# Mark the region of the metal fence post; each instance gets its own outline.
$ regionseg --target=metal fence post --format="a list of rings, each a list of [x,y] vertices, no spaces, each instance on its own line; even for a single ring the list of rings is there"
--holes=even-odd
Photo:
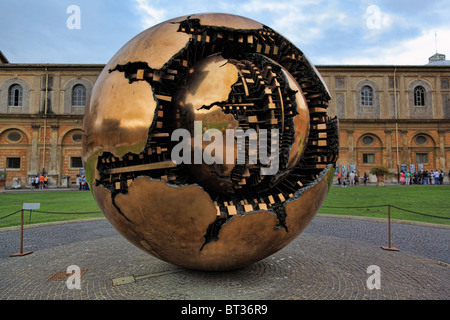
[[[20,251],[17,253],[11,254],[10,257],[22,256],[27,255],[33,253],[31,252],[33,251],[23,252],[23,238],[24,220],[24,209],[22,209],[21,212],[21,221],[20,238]]]
[[[391,247],[391,207],[388,203],[387,207],[388,205],[388,247],[384,246],[382,246],[380,247],[384,250],[394,251],[398,251],[400,250],[394,247]]]
[[[40,207],[40,203],[23,203],[23,206],[21,212],[21,223],[20,242],[20,251],[17,253],[11,254],[10,257],[21,256],[27,255],[32,253],[32,251],[24,252],[23,251],[23,239],[24,219],[24,210],[28,210],[39,209]]]

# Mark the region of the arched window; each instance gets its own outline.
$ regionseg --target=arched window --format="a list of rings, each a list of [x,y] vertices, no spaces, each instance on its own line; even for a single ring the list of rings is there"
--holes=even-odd
[[[78,84],[74,86],[72,90],[72,106],[85,106],[86,104],[86,88],[85,86],[81,84]]]
[[[373,106],[373,91],[372,87],[366,85],[362,87],[361,92],[361,105],[364,106]]]
[[[425,91],[424,87],[419,85],[414,88],[414,105],[417,106],[425,106]]]
[[[23,89],[21,85],[17,84],[14,84],[10,86],[9,91],[9,106],[22,106],[23,100]]]

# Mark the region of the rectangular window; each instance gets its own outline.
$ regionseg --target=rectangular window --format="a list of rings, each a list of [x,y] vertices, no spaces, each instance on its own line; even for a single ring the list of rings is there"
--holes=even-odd
[[[374,164],[375,162],[375,154],[363,154],[363,163],[366,164]]]
[[[389,81],[389,89],[395,89],[399,90],[398,78],[396,76],[395,87],[394,84],[394,78],[392,77],[393,78],[389,78],[388,83]]]
[[[79,168],[83,167],[82,162],[82,158],[80,157],[71,157],[70,160],[70,164],[71,168]]]
[[[441,78],[441,89],[448,89],[450,88],[449,79],[447,78]]]
[[[337,77],[335,80],[335,85],[336,89],[344,89],[345,87],[345,78]]]
[[[417,163],[421,163],[425,164],[428,163],[428,154],[426,153],[416,153],[416,161]]]
[[[20,157],[9,157],[11,158],[6,158],[6,168],[11,169],[20,169],[21,159]]]

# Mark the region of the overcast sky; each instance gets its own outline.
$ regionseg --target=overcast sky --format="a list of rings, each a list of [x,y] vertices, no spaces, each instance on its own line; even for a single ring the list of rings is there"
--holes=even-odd
[[[315,65],[334,64],[353,64],[422,65],[428,63],[428,58],[437,51],[446,55],[450,61],[450,6],[448,0],[331,0],[327,1],[313,0],[134,0],[119,1],[115,0],[0,0],[0,49],[11,63],[95,63],[106,64],[115,53],[130,39],[147,28],[169,19],[194,13],[219,12],[241,15],[258,21],[272,28],[293,42]],[[434,42],[437,33],[437,46]]]

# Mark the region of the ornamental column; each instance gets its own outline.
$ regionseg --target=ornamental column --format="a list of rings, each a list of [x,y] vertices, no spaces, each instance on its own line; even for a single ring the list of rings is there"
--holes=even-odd
[[[443,170],[446,168],[445,149],[445,130],[438,130],[439,140],[439,162],[440,168],[436,168],[438,169]]]
[[[392,131],[390,130],[385,130],[386,140],[385,138],[386,143],[385,147],[386,151],[386,166],[389,168],[393,168],[392,149]]]
[[[53,185],[59,183],[59,176],[57,168],[57,153],[58,137],[58,133],[59,125],[51,125],[51,129],[50,146],[51,146],[48,173],[50,178],[54,179],[54,181],[49,181],[49,185]]]
[[[356,165],[355,159],[354,148],[354,138],[353,136],[354,130],[347,130],[347,137],[348,155],[348,161],[350,165],[354,164]]]
[[[40,125],[38,124],[35,124],[31,125],[32,129],[32,133],[31,152],[31,156],[29,169],[28,176],[32,175],[33,177],[39,172],[40,164],[39,147],[38,149],[39,141],[39,135]]]

